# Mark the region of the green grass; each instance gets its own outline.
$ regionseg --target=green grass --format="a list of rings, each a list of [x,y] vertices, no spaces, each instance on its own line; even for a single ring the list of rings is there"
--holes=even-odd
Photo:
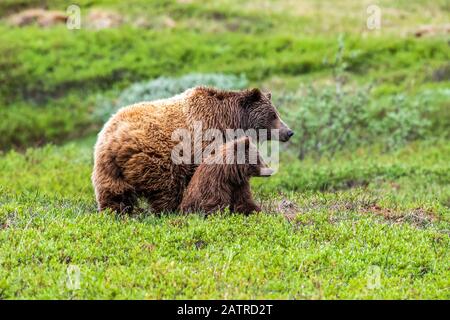
[[[118,217],[106,212],[97,214],[89,177],[92,165],[92,138],[61,147],[50,146],[21,153],[11,152],[0,159],[0,226],[0,297],[5,298],[294,298],[302,299],[375,298],[450,299],[449,231],[450,227],[449,142],[419,143],[388,155],[374,156],[369,150],[361,150],[358,157],[344,154],[331,160],[301,162],[282,155],[290,164],[282,163],[280,171],[274,177],[253,181],[253,190],[267,212],[248,217],[224,214],[210,217],[172,215],[157,217],[150,214],[127,217]],[[80,289],[74,291],[66,286],[67,267],[76,265],[81,273]],[[374,266],[380,270],[380,286],[375,288],[369,286]],[[278,207],[279,201],[290,201],[291,210],[283,215]],[[351,184],[362,178],[367,180],[363,185]]]
[[[82,31],[73,33],[60,28],[45,31],[28,28],[21,30],[12,30],[0,26],[0,42],[4,44],[0,48],[0,65],[8,71],[0,75],[0,115],[7,120],[0,125],[0,148],[5,149],[50,141],[55,142],[90,133],[101,125],[91,117],[98,96],[102,94],[118,95],[117,91],[136,81],[140,81],[162,76],[178,76],[191,72],[220,72],[228,74],[244,74],[256,85],[267,79],[293,77],[297,87],[313,79],[329,78],[333,67],[332,61],[337,50],[337,36],[299,39],[293,36],[255,36],[229,33],[219,36],[212,34],[198,34],[183,31],[173,32],[140,31],[139,39],[135,37],[135,29],[108,30],[99,32]],[[424,85],[436,85],[426,77],[435,70],[445,65],[450,57],[444,39],[421,40],[386,38],[376,38],[361,41],[353,37],[346,37],[346,52],[344,59],[348,75],[356,81],[389,88],[387,94],[413,90]],[[64,128],[56,131],[50,128]]]
[[[7,101],[24,98],[43,103],[48,98],[57,97],[72,91],[94,91],[107,89],[116,86],[122,87],[136,81],[156,77],[161,75],[170,76],[182,75],[193,70],[200,72],[245,73],[251,80],[258,81],[274,75],[294,76],[323,71],[331,72],[333,60],[337,50],[338,43],[336,35],[322,37],[281,35],[262,35],[256,36],[232,33],[216,34],[206,33],[201,35],[188,31],[139,31],[139,38],[135,37],[136,29],[126,28],[93,32],[88,30],[72,31],[60,27],[48,30],[25,28],[20,30],[2,27],[0,39],[3,43],[0,64],[9,70],[2,77],[2,94]],[[357,75],[361,73],[372,75],[388,69],[390,74],[404,70],[420,73],[431,67],[437,67],[446,63],[450,57],[445,39],[398,39],[391,37],[362,39],[350,35],[346,39],[346,53],[344,57],[348,71]],[[400,80],[394,77],[390,82]],[[31,41],[39,37],[39,42]]]
[[[382,30],[370,31],[366,28],[366,3],[348,0],[336,3],[328,0],[283,1],[265,0],[260,2],[229,0],[208,1],[78,0],[84,20],[91,9],[102,8],[119,12],[124,18],[124,25],[114,29],[97,31],[84,27],[80,30],[68,31],[62,26],[41,29],[35,26],[9,27],[5,18],[11,13],[38,6],[65,11],[67,0],[5,0],[0,3],[0,202],[0,299],[198,298],[367,299],[450,299],[450,164],[449,43],[445,34],[415,38],[412,34],[422,25],[443,26],[450,18],[448,1],[376,1],[382,11]],[[252,189],[264,212],[250,216],[219,214],[210,217],[144,214],[117,216],[107,212],[98,213],[90,180],[94,136],[102,124],[96,115],[100,101],[113,100],[130,84],[162,76],[175,77],[191,73],[245,74],[251,85],[273,91],[274,99],[300,92],[303,86],[312,84],[319,90],[326,85],[334,85],[335,60],[339,42],[343,38],[345,48],[339,75],[350,90],[372,85],[369,101],[375,106],[388,103],[393,95],[402,94],[411,102],[427,100],[427,105],[419,105],[424,120],[431,120],[431,127],[417,140],[387,152],[379,140],[369,147],[341,151],[332,157],[297,159],[298,150],[294,143],[284,145],[279,172],[271,178],[252,180]],[[80,289],[67,287],[67,273],[74,268],[80,270]],[[296,103],[279,106],[286,122],[290,122],[287,111],[296,111]],[[143,17],[149,23],[138,28],[134,22]],[[175,22],[170,26],[164,22],[169,17]]]

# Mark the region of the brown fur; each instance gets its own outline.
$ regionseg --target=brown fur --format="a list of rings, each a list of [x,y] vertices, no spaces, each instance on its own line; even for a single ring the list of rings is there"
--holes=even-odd
[[[249,181],[252,176],[261,176],[261,169],[267,166],[256,150],[256,148],[250,141],[249,137],[244,137],[225,144],[220,149],[218,155],[211,155],[198,167],[191,180],[184,194],[180,209],[183,213],[196,212],[212,213],[228,207],[231,212],[237,212],[247,214],[261,211],[260,207],[255,203],[252,197]],[[245,163],[238,165],[236,153],[239,144],[243,144],[245,148]],[[207,162],[212,158],[220,157],[220,159],[226,159],[231,151],[234,155],[233,161],[218,163]],[[254,165],[249,163],[249,153],[252,148],[257,156],[257,161]]]
[[[212,88],[198,87],[186,91],[182,94],[169,99],[140,103],[123,108],[111,117],[99,134],[94,153],[94,167],[92,177],[99,211],[108,208],[118,212],[131,212],[138,196],[143,196],[149,201],[151,208],[157,212],[176,210],[181,202],[183,193],[197,167],[197,164],[174,164],[171,159],[171,151],[178,142],[171,139],[172,132],[177,129],[191,129],[194,121],[202,121],[204,130],[211,128],[222,130],[243,128],[241,129],[280,128],[280,140],[287,141],[291,131],[281,120],[269,97],[257,89],[241,91],[223,91]]]

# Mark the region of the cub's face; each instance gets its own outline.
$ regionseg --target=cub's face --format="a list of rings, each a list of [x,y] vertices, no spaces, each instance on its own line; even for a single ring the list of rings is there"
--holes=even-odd
[[[256,165],[252,165],[252,170],[251,168],[252,174],[252,176],[263,177],[271,176],[274,172],[274,170],[268,166],[268,165],[260,155],[259,152],[257,158],[257,163]]]
[[[242,165],[245,171],[248,176],[258,176],[262,177],[265,176],[269,176],[273,174],[274,170],[269,167],[262,157],[257,149],[256,145],[252,143],[252,139],[249,137],[244,137],[239,139],[235,140],[234,147],[235,153],[240,147],[245,149],[245,163]]]
[[[247,129],[266,129],[268,134],[267,139],[277,139],[283,142],[288,141],[293,134],[293,131],[282,121],[278,112],[272,103],[270,93],[263,93],[258,89],[252,89],[244,93],[243,106],[245,119],[247,124]]]

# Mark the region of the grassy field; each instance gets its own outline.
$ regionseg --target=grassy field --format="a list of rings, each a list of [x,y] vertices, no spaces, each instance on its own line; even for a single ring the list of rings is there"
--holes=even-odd
[[[363,152],[355,159],[343,157],[318,164],[306,161],[282,165],[281,172],[268,183],[267,179],[255,180],[254,189],[267,212],[249,217],[222,214],[206,218],[196,215],[185,217],[177,215],[158,217],[147,215],[116,217],[108,213],[96,214],[89,177],[92,162],[90,154],[92,143],[92,139],[60,147],[50,146],[40,149],[30,149],[24,154],[10,153],[0,161],[1,178],[0,243],[1,278],[0,289],[2,298],[245,298],[333,299],[340,298],[449,298],[450,275],[449,254],[450,191],[449,180],[450,164],[448,157],[450,146],[448,142],[412,145],[392,155],[374,157]],[[66,286],[67,267],[75,264],[81,272],[80,289],[72,290]],[[374,275],[378,279],[373,288],[368,285]],[[355,182],[365,186],[347,187]],[[370,273],[379,269],[378,276]]]
[[[37,26],[13,27],[8,24],[8,15],[38,5],[65,10],[66,0],[8,0],[0,2],[0,232],[0,299],[202,298],[247,299],[450,299],[450,53],[447,32],[416,38],[413,33],[426,23],[438,29],[450,21],[448,1],[377,1],[383,13],[382,30],[370,31],[365,26],[367,2],[343,0],[338,7],[333,1],[262,1],[258,6],[249,1],[114,1],[110,0],[78,1],[84,18],[91,9],[111,10],[123,14],[123,24],[117,28],[68,30],[63,25],[43,29]],[[348,132],[348,142],[336,151],[331,138],[341,131],[326,131],[319,119],[322,115],[310,114],[311,128],[318,135],[301,137],[283,147],[279,172],[271,178],[252,180],[253,191],[265,212],[247,217],[222,213],[210,217],[142,214],[119,217],[107,212],[97,213],[90,177],[95,136],[103,121],[97,114],[104,101],[114,101],[130,85],[162,76],[171,77],[210,72],[245,76],[249,85],[271,90],[285,121],[298,131],[305,105],[322,106],[330,101],[321,92],[340,83],[348,90],[338,108],[352,110],[351,102],[362,94],[363,129]],[[318,95],[306,100],[304,87],[313,85]],[[299,160],[299,146],[307,142],[313,147]],[[69,275],[78,274],[79,283],[74,286]],[[399,95],[406,102],[396,105]],[[148,23],[135,25],[140,18]]]

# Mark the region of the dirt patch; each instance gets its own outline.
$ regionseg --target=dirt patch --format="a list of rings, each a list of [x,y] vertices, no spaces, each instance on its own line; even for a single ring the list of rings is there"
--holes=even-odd
[[[280,201],[267,201],[261,204],[262,210],[270,213],[281,214],[290,222],[296,221],[296,216],[311,213],[309,212],[327,211],[330,215],[329,223],[336,223],[342,220],[338,212],[354,212],[366,214],[373,214],[382,217],[389,222],[394,223],[408,223],[419,228],[424,228],[429,226],[438,219],[434,212],[421,208],[416,208],[409,210],[399,210],[382,207],[378,204],[376,199],[368,198],[363,198],[350,201],[341,200],[331,201],[322,201],[314,199],[303,204],[298,204],[285,198]]]
[[[429,25],[425,25],[420,27],[414,32],[414,36],[417,37],[435,36],[436,35],[449,34],[450,32],[450,24],[446,24],[441,26]]]
[[[48,27],[53,26],[59,24],[65,24],[68,17],[66,13],[62,11],[48,10],[38,8],[34,9],[28,9],[15,14],[11,15],[7,18],[7,23],[11,25],[20,27],[35,24],[42,27]]]
[[[69,15],[64,11],[50,10],[39,8],[35,8],[33,9],[27,9],[15,14],[10,15],[7,19],[7,23],[12,26],[21,27],[29,25],[36,25],[42,27],[50,27],[61,24],[66,24]],[[81,18],[81,25],[89,28],[98,30],[118,27],[123,24],[125,20],[123,16],[115,11],[99,9],[92,9],[85,18]],[[168,21],[167,25],[173,25],[174,21]]]
[[[288,221],[293,221],[296,217],[299,212],[299,208],[297,204],[285,198],[284,197],[281,201],[271,200],[267,201],[263,201],[261,204],[262,211],[270,213],[278,214],[282,214]]]
[[[86,18],[86,22],[89,28],[100,30],[105,29],[114,28],[119,26],[124,23],[124,17],[119,14],[113,11],[108,10],[92,9]]]
[[[278,211],[279,211],[285,214],[293,214],[297,213],[299,208],[298,208],[297,204],[293,202],[286,199],[283,199],[278,205]]]
[[[385,219],[391,222],[396,223],[409,223],[415,226],[420,228],[424,228],[428,226],[434,222],[438,220],[434,213],[426,210],[422,208],[416,208],[409,211],[398,211],[388,208],[383,208],[378,205],[374,205],[370,207],[364,212],[381,216]]]

